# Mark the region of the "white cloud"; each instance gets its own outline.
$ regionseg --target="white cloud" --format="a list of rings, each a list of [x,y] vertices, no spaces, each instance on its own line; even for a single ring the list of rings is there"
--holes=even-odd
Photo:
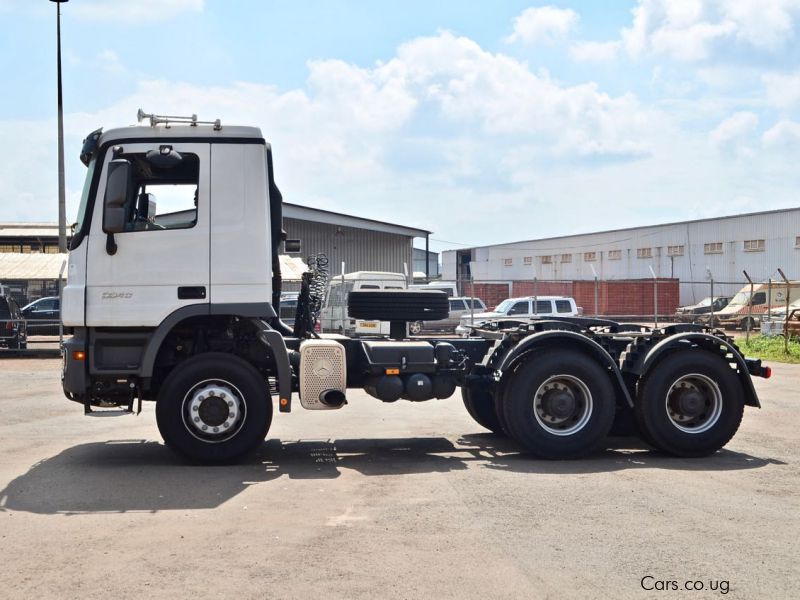
[[[572,44],[570,48],[570,54],[574,60],[581,62],[606,62],[616,59],[621,46],[621,42],[615,41],[600,42],[592,41],[583,41]]]
[[[790,139],[797,126],[784,125],[763,136],[763,146],[756,143],[757,116],[744,112],[718,125],[713,134],[683,126],[680,116],[730,114],[731,106],[692,102],[664,111],[648,106],[632,94],[610,95],[593,81],[569,86],[507,55],[488,51],[472,40],[445,32],[403,43],[389,60],[364,67],[333,59],[309,62],[306,85],[288,91],[252,81],[213,87],[166,80],[139,81],[134,92],[97,111],[66,114],[68,216],[73,218],[85,168],[76,160],[82,137],[97,126],[115,127],[133,123],[137,107],[164,114],[197,114],[202,119],[222,118],[223,124],[256,124],[273,145],[277,180],[287,201],[436,230],[439,238],[483,242],[517,239],[696,216],[693,207],[725,202],[745,192],[770,207],[794,197],[799,183],[791,161],[776,163],[774,156],[794,154],[773,147]],[[55,121],[0,120],[0,137],[17,143],[0,147],[0,175],[6,200],[0,203],[0,219],[53,220],[56,214]],[[747,170],[709,150],[712,137],[716,148],[743,148],[753,152]],[[498,214],[514,214],[514,219],[499,219]],[[717,182],[710,193],[708,181]]]
[[[649,54],[667,56],[684,61],[698,61],[710,58],[716,49],[724,44],[738,45],[764,51],[774,52],[784,47],[794,35],[794,21],[800,14],[800,0],[639,0],[639,4],[633,9],[633,23],[621,31],[621,40],[627,52],[634,58]]]
[[[722,153],[738,156],[752,156],[753,150],[747,145],[758,126],[759,118],[755,113],[742,111],[734,114],[723,121],[709,133],[709,140],[712,146]]]
[[[773,73],[765,74],[762,79],[766,89],[766,98],[769,105],[781,108],[789,108],[800,104],[800,72],[795,72],[790,74]]]
[[[779,149],[786,149],[793,147],[796,149],[800,148],[800,123],[789,120],[781,120],[763,134],[762,139],[764,146],[768,148]]]
[[[579,19],[579,15],[571,9],[561,9],[551,6],[528,8],[514,19],[512,34],[505,38],[506,43],[522,42],[527,44],[542,43],[552,44],[556,40],[565,36],[574,28]]]
[[[76,2],[74,7],[70,6],[70,13],[81,19],[96,21],[121,21],[125,22],[136,21],[158,21],[167,20],[185,12],[201,12],[204,7],[204,0],[133,0],[117,1],[99,0],[89,1],[85,0],[80,3]]]

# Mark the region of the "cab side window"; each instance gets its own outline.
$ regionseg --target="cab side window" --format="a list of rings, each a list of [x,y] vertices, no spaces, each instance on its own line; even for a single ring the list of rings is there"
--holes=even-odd
[[[525,301],[515,303],[513,307],[509,310],[508,315],[515,315],[526,314],[530,313],[530,303]]]
[[[133,179],[125,206],[125,232],[149,231],[190,228],[195,226],[197,222],[199,189],[199,174],[200,168],[198,155],[188,153],[179,153],[179,162],[168,166],[153,164],[147,153],[124,153],[116,157],[127,160],[132,165]]]

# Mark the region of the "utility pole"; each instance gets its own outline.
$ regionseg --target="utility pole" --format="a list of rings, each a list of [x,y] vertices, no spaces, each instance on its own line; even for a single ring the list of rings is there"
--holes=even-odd
[[[63,109],[62,86],[61,51],[60,18],[60,4],[69,0],[49,0],[57,4],[57,100],[58,122],[58,202],[59,226],[58,247],[60,253],[67,253],[66,234],[65,178],[64,161]]]

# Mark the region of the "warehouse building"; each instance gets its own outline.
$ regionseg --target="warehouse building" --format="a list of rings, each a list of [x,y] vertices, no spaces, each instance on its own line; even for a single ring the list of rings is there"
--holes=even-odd
[[[743,286],[745,269],[755,282],[778,278],[777,269],[781,268],[790,279],[800,279],[800,207],[730,216],[540,239],[447,251],[442,254],[443,279],[473,280],[477,282],[500,282],[538,279],[571,281],[600,280],[641,280],[656,277],[680,281],[679,302],[689,305],[709,295],[709,277],[717,281],[716,294],[732,294]]]

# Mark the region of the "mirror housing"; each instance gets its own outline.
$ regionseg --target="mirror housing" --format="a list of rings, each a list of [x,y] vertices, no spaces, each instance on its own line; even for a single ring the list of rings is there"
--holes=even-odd
[[[132,166],[126,159],[114,159],[109,163],[104,202],[103,225],[103,231],[110,234],[124,232],[126,223],[126,204],[129,198],[132,185]]]

